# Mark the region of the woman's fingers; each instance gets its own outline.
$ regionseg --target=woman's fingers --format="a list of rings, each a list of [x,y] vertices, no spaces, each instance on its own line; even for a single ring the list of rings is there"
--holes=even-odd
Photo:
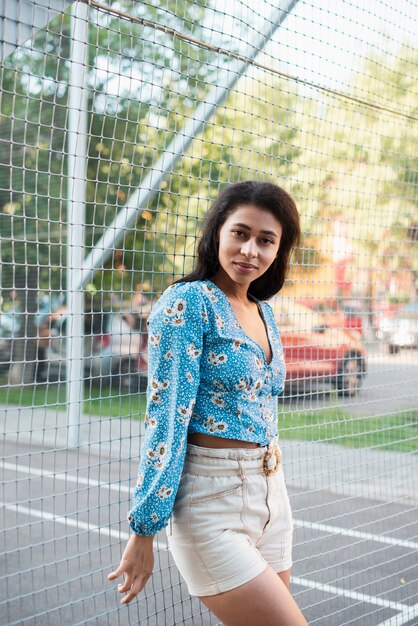
[[[122,593],[129,591],[132,587],[135,580],[133,576],[126,574],[125,573],[125,577],[124,582],[118,585],[118,590],[121,594]]]
[[[122,604],[126,604],[136,597],[136,596],[144,587],[151,575],[151,573],[147,573],[140,576],[135,577],[134,575],[129,574],[119,568],[108,575],[108,579],[113,580],[124,574],[125,576],[124,582],[118,585],[118,593],[126,593],[125,597],[121,601]]]
[[[123,575],[125,580],[117,586],[119,593],[126,593],[126,596],[120,601],[125,605],[129,602],[142,590],[152,573],[154,561],[153,549],[152,547],[153,537],[135,535],[131,535],[122,557],[119,567],[115,570],[108,574],[108,580],[112,581]]]
[[[137,584],[131,588],[121,601],[121,604],[127,604],[132,600],[134,599],[141,589],[140,588],[138,584]]]
[[[119,566],[116,570],[108,574],[108,580],[113,580],[121,576],[123,572]]]
[[[144,587],[146,583],[150,576],[149,574],[144,577],[136,578],[130,588],[125,591],[129,591],[121,601],[122,604],[126,604],[136,597],[136,596]],[[122,589],[120,585],[118,591],[122,592],[126,589]]]

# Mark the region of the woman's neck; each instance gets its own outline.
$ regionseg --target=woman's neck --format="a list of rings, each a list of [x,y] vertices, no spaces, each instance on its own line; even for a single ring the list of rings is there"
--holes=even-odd
[[[213,278],[209,279],[220,288],[230,300],[233,300],[243,305],[244,306],[248,305],[249,300],[248,295],[248,285],[241,285],[233,281],[227,276],[222,275],[218,273]]]

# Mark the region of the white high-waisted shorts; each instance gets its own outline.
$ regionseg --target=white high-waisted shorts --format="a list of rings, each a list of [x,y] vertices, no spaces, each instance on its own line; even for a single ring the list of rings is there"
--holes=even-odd
[[[196,596],[208,596],[228,591],[248,582],[258,575],[269,565],[278,573],[291,568],[292,533],[293,529],[291,510],[281,465],[273,475],[267,476],[263,468],[266,448],[213,449],[188,444],[184,468],[172,516],[166,529],[169,546],[175,562],[188,587],[189,593]]]

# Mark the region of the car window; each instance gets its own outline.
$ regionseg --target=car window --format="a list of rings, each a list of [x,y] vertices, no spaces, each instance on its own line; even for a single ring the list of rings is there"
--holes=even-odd
[[[108,323],[108,314],[105,312],[95,312],[93,313],[85,313],[84,318],[84,325],[83,332],[84,336],[101,335],[107,333]],[[67,326],[67,316],[65,313],[61,313],[52,318],[50,322],[51,327],[57,334],[64,335],[66,334]]]
[[[311,309],[296,302],[277,299],[271,302],[279,328],[279,330],[287,330],[295,332],[310,332],[314,329],[324,325],[323,317]]]
[[[107,324],[107,314],[104,312],[96,312],[85,315],[85,330],[86,334],[101,335],[106,332]]]
[[[18,323],[16,318],[17,317],[8,313],[0,313],[0,335],[9,337],[12,336],[14,331],[17,330]]]

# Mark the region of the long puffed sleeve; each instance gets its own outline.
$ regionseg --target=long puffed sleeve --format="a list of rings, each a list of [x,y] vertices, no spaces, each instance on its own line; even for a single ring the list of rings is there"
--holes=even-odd
[[[200,360],[207,321],[207,317],[201,291],[194,283],[179,283],[168,288],[156,304],[149,319],[147,409],[145,419],[145,436],[142,444],[137,486],[133,496],[133,505],[128,517],[132,531],[140,535],[153,535],[166,526],[171,515],[185,458],[188,425],[193,411],[200,380]]]

